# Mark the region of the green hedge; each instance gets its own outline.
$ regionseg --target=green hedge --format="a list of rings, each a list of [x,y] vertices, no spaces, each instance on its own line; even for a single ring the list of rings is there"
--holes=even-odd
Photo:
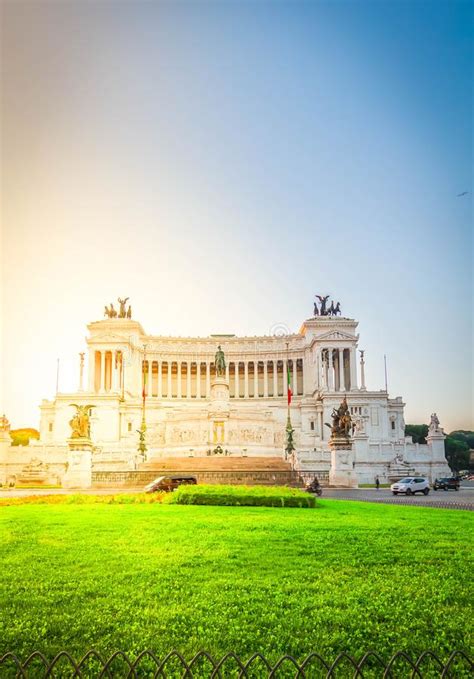
[[[205,505],[250,506],[295,507],[312,508],[316,506],[315,498],[307,493],[297,489],[278,486],[240,486],[218,485],[183,485],[168,496],[170,504]]]

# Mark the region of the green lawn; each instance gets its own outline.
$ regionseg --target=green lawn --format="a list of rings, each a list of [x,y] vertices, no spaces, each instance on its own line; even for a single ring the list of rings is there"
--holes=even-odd
[[[64,647],[78,657],[92,646],[105,654],[121,649],[134,653],[149,647],[161,654],[175,647],[189,656],[202,647],[218,656],[232,649],[245,658],[257,649],[274,658],[286,652],[301,658],[314,649],[330,658],[343,649],[356,656],[371,648],[386,656],[400,647],[415,655],[429,647],[445,655],[454,648],[469,648],[472,629],[472,515],[467,512],[324,500],[313,510],[287,508],[178,506],[154,504],[132,505],[29,505],[0,507],[0,651],[12,650],[23,657],[36,648],[50,656]]]

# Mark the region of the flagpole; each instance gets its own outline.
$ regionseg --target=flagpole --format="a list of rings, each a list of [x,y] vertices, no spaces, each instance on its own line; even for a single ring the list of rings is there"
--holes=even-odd
[[[287,429],[291,429],[292,427],[291,423],[290,404],[289,392],[290,388],[289,375],[289,342],[286,342],[286,351],[287,359],[286,363],[287,367]]]
[[[291,388],[291,381],[289,367],[289,342],[286,342],[286,353],[287,361],[286,359],[287,375],[287,416],[286,437],[285,460],[291,455],[292,456],[295,449],[294,445],[293,436],[294,432],[291,421],[291,414],[290,407],[292,391]]]
[[[146,452],[147,450],[145,434],[146,436],[146,390],[147,386],[146,379],[147,370],[146,361],[146,350],[147,346],[145,343],[143,346],[143,357],[142,380],[142,416],[140,436],[139,444],[138,449],[143,456],[146,460]]]

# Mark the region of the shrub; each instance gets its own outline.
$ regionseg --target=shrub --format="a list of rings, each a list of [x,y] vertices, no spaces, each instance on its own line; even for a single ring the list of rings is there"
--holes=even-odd
[[[142,493],[130,493],[113,495],[105,494],[101,495],[77,494],[70,495],[66,494],[48,495],[34,495],[22,497],[14,497],[0,498],[0,506],[39,504],[59,505],[96,504],[146,504],[161,503],[165,494],[161,493],[148,494]]]
[[[316,505],[314,497],[300,490],[286,487],[210,485],[183,485],[169,496],[168,502],[172,504],[201,505],[250,506],[291,507],[312,508]]]

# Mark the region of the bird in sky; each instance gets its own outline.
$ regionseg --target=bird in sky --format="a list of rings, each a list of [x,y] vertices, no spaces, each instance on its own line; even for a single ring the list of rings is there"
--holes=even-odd
[[[461,197],[468,194],[469,192],[467,191],[465,191],[459,194],[457,194],[457,197]]]

